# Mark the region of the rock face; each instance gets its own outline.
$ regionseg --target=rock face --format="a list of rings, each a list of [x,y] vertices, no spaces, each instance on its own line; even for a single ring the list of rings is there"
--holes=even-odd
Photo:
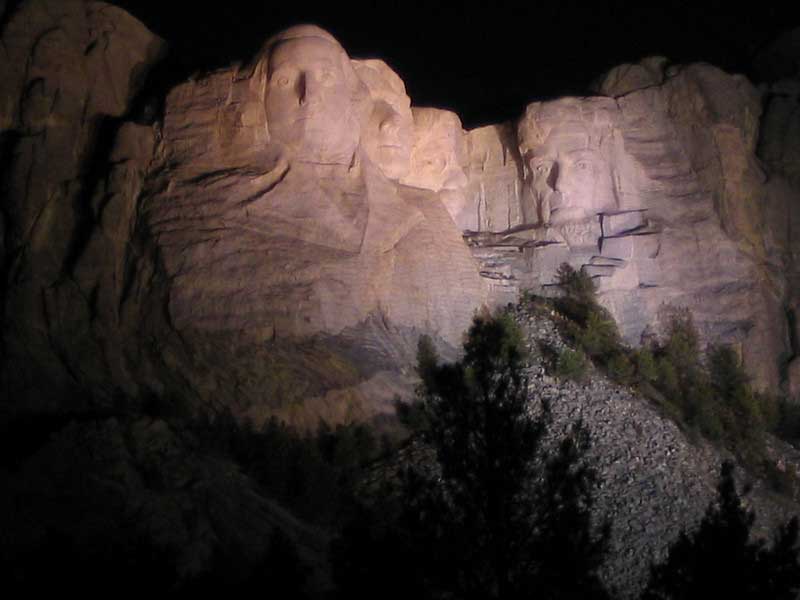
[[[786,373],[786,390],[792,398],[800,399],[800,330],[798,326],[798,313],[800,309],[800,240],[796,234],[800,229],[800,71],[800,43],[800,30],[795,29],[780,39],[762,55],[762,66],[768,74],[770,65],[778,69],[774,74],[783,77],[766,87],[764,98],[765,109],[760,133],[759,155],[772,175],[767,183],[770,199],[766,228],[770,251],[775,263],[780,265],[788,283],[786,309],[789,325],[790,348]]]
[[[6,18],[0,46],[0,144],[3,227],[2,271],[5,279],[3,287],[3,399],[36,410],[38,402],[47,404],[54,389],[62,391],[89,384],[101,370],[119,371],[114,332],[105,327],[89,342],[92,312],[117,307],[111,298],[122,284],[121,259],[128,244],[141,178],[152,156],[152,133],[130,123],[121,126],[147,73],[164,51],[164,43],[123,10],[100,2],[38,0],[22,3]],[[75,259],[83,255],[97,267],[79,275]]]
[[[615,68],[595,85],[599,96],[532,103],[518,120],[465,132],[457,114],[412,106],[401,79],[381,60],[352,60],[331,34],[312,26],[294,27],[271,38],[251,63],[195,76],[154,99],[164,112],[143,111],[148,73],[164,54],[165,44],[129,15],[107,4],[86,0],[29,0],[0,4],[0,307],[0,423],[26,412],[72,414],[87,406],[131,414],[153,399],[204,408],[224,407],[258,424],[272,415],[302,426],[361,420],[392,411],[394,398],[412,394],[415,347],[421,333],[432,336],[443,359],[451,359],[475,310],[516,300],[521,290],[550,294],[558,266],[565,261],[590,273],[629,343],[638,343],[657,328],[664,306],[691,308],[705,341],[733,343],[759,386],[800,395],[800,82],[789,77],[757,91],[747,80],[704,64],[672,68],[660,57]],[[251,491],[252,483],[225,463],[206,460],[163,420],[137,417],[71,424],[21,464],[21,477],[2,471],[5,486],[24,496],[26,480],[45,493],[36,502],[62,506],[53,519],[101,529],[108,514],[131,514],[161,536],[185,574],[201,570],[215,549],[257,545],[289,516]],[[677,527],[697,520],[711,492],[708,477],[716,472],[716,457],[689,446],[680,432],[628,393],[600,380],[584,387],[557,386],[535,363],[530,373],[533,393],[551,399],[561,421],[589,416],[606,491],[600,492],[598,507],[614,519],[621,554],[607,580],[642,582],[646,561],[659,555]],[[4,506],[5,525],[35,546],[43,540],[35,506]],[[551,324],[521,313],[531,348],[558,343]],[[50,496],[49,475],[76,474],[93,473],[86,489],[58,488]],[[311,552],[323,543],[294,523],[288,531]],[[72,500],[90,508],[94,497],[109,511],[70,513]]]
[[[798,194],[791,189],[782,194],[766,183],[767,174],[756,157],[761,107],[758,91],[746,80],[703,64],[663,69],[662,59],[648,59],[641,65],[618,66],[597,87],[613,97],[568,98],[530,105],[517,125],[517,138],[524,174],[522,194],[509,184],[490,199],[484,213],[517,216],[506,220],[500,232],[488,222],[480,224],[482,231],[469,237],[496,294],[507,298],[523,287],[546,293],[559,263],[566,261],[591,273],[598,285],[602,301],[616,318],[627,341],[636,344],[655,327],[665,304],[691,308],[704,340],[736,345],[759,386],[774,389],[779,385],[779,363],[792,353],[784,307],[791,303],[794,283],[787,275],[782,255],[788,250],[791,237],[780,233],[776,239],[768,222],[773,211],[797,204]],[[494,142],[484,141],[488,154]]]
[[[62,260],[38,286],[10,286],[7,315],[24,303],[31,317],[7,333],[9,362],[31,373],[26,382],[14,369],[6,371],[8,395],[31,409],[30,396],[44,396],[36,381],[56,389],[87,389],[100,397],[186,396],[206,406],[234,401],[236,412],[259,422],[271,414],[314,426],[320,417],[336,421],[364,418],[388,408],[397,394],[409,394],[413,382],[402,371],[413,361],[418,335],[428,333],[451,355],[475,310],[486,302],[486,288],[444,200],[452,185],[450,171],[463,176],[459,162],[451,157],[463,134],[456,115],[430,109],[417,116],[418,141],[412,154],[414,119],[402,81],[382,61],[352,61],[334,38],[317,27],[300,25],[273,37],[251,64],[218,71],[174,87],[165,100],[163,119],[151,126],[120,122],[110,135],[108,155],[94,157],[103,167],[104,178],[73,201],[93,217],[78,225],[56,220],[73,247],[42,246]],[[43,261],[12,245],[18,263]],[[431,169],[423,158],[441,154],[449,164]],[[26,207],[29,200],[12,187],[12,202]],[[39,330],[41,348],[30,348],[31,333]],[[30,299],[36,292],[44,297],[44,307]],[[16,242],[15,229],[8,227],[8,240]],[[76,2],[70,9],[81,13],[85,4]],[[18,103],[28,111],[26,96]]]
[[[314,26],[292,27],[269,40],[252,62],[193,77],[156,99],[164,114],[149,116],[139,110],[145,76],[163,53],[164,44],[123,11],[96,1],[29,0],[4,19],[0,95],[3,298],[3,405],[6,410],[58,411],[71,402],[119,402],[151,396],[187,398],[197,405],[223,404],[259,422],[271,414],[312,426],[320,416],[333,421],[363,418],[390,409],[393,396],[412,390],[411,367],[419,334],[430,334],[446,357],[454,353],[475,309],[513,301],[522,288],[549,294],[557,266],[565,260],[590,272],[629,342],[637,343],[658,325],[661,308],[669,304],[690,307],[706,341],[738,344],[748,368],[762,387],[776,386],[797,346],[797,192],[795,143],[777,134],[795,127],[793,83],[775,84],[763,119],[760,95],[746,80],[704,64],[670,68],[660,57],[616,68],[595,85],[601,96],[532,103],[519,120],[465,132],[454,112],[412,106],[402,81],[382,60],[352,60],[330,34]]]

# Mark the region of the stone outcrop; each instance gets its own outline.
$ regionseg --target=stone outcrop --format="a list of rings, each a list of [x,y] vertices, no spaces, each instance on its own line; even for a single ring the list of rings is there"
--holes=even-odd
[[[173,88],[164,101],[163,118],[151,125],[117,121],[103,145],[93,138],[84,141],[103,177],[79,181],[82,190],[68,206],[86,213],[86,221],[71,223],[53,217],[70,247],[42,244],[44,252],[61,259],[35,285],[9,280],[7,316],[24,307],[30,316],[7,327],[7,396],[34,411],[30,397],[58,397],[68,390],[108,402],[117,397],[189,397],[196,406],[233,405],[236,413],[259,422],[272,413],[313,427],[321,416],[335,421],[362,419],[391,408],[393,396],[409,394],[413,383],[404,372],[412,363],[419,334],[427,333],[451,356],[474,312],[486,301],[486,291],[475,262],[452,220],[448,193],[464,178],[455,149],[462,144],[462,129],[455,114],[424,108],[414,118],[401,79],[382,61],[352,61],[331,34],[313,26],[297,26],[273,37],[252,62],[200,76]],[[12,174],[9,214],[14,218],[4,232],[15,261],[41,270],[44,260],[16,243],[14,209],[31,204],[14,186]],[[77,2],[67,6],[73,12],[106,10],[105,5]],[[34,105],[23,96],[21,113]],[[31,166],[21,157],[19,171]],[[33,331],[42,341],[31,345]],[[15,33],[13,19],[5,35]],[[20,57],[29,50],[18,44]]]
[[[782,362],[791,350],[784,309],[793,293],[793,280],[787,278],[782,256],[789,242],[781,232],[776,240],[768,221],[779,205],[797,204],[797,193],[791,190],[780,197],[756,156],[761,108],[759,93],[747,80],[704,64],[667,68],[663,59],[648,59],[639,65],[624,65],[613,70],[597,86],[610,96],[571,98],[531,104],[517,126],[517,140],[524,171],[521,194],[509,183],[491,199],[485,213],[521,215],[499,231],[488,222],[468,237],[494,292],[504,299],[527,287],[546,294],[559,264],[566,261],[589,272],[598,284],[601,301],[611,310],[628,342],[636,344],[657,325],[665,304],[690,307],[705,341],[730,343],[739,349],[759,387],[777,389]]]
[[[87,347],[94,293],[104,300],[122,283],[120,259],[130,239],[130,228],[142,175],[152,156],[152,133],[142,134],[134,123],[121,126],[149,70],[164,52],[165,44],[125,11],[104,3],[73,0],[39,0],[21,3],[5,20],[0,47],[0,142],[3,237],[3,398],[35,410],[37,402],[51,404],[63,401],[51,390],[69,390],[80,384],[91,385],[100,361],[116,362],[114,334],[105,327]],[[98,266],[87,276],[96,284],[86,288],[75,281],[76,260],[93,244],[101,253],[94,256]],[[87,360],[77,366],[78,354]],[[111,346],[105,354],[100,346]]]
[[[800,119],[800,46],[800,29],[788,33],[761,54],[760,66],[770,75],[769,65],[776,69],[771,75],[782,77],[764,87],[764,115],[761,126],[758,153],[771,175],[767,182],[769,199],[766,229],[770,253],[775,263],[780,265],[788,283],[788,296],[785,308],[789,322],[789,348],[786,372],[786,391],[795,399],[800,398],[800,333],[797,316],[800,311],[800,241],[797,234],[800,228]]]
[[[141,115],[139,90],[164,50],[164,43],[120,9],[91,1],[30,0],[6,17],[2,34],[4,88],[0,92],[3,297],[3,395],[8,410],[62,410],[67,398],[109,403],[151,396],[188,398],[196,405],[224,404],[258,422],[273,414],[312,425],[320,415],[335,420],[362,418],[390,409],[392,398],[414,387],[410,371],[419,334],[431,334],[446,357],[453,354],[475,309],[513,301],[523,288],[549,294],[558,265],[565,261],[589,271],[629,343],[637,343],[655,327],[666,304],[690,307],[705,341],[733,343],[760,387],[773,388],[799,368],[787,362],[797,354],[797,196],[795,143],[778,133],[795,130],[795,90],[790,81],[774,85],[763,117],[760,94],[747,80],[707,65],[671,66],[662,57],[617,67],[597,82],[598,96],[532,103],[519,120],[465,132],[457,115],[440,109],[412,107],[401,78],[381,60],[353,60],[330,34],[314,26],[297,26],[272,37],[250,63],[196,75],[153,100],[164,113]]]
[[[410,397],[416,382],[412,367],[419,335],[431,335],[443,359],[452,359],[475,310],[515,301],[522,289],[550,295],[558,266],[565,261],[591,274],[626,339],[635,345],[657,328],[665,306],[690,308],[705,342],[732,342],[759,386],[800,397],[800,176],[798,81],[787,78],[758,90],[743,78],[707,65],[671,66],[661,57],[615,68],[596,83],[597,96],[532,103],[518,120],[465,132],[456,113],[412,106],[401,78],[380,60],[353,60],[330,34],[310,25],[292,28],[270,39],[252,62],[194,76],[152,100],[162,113],[141,114],[148,76],[165,51],[165,43],[121,9],[91,0],[29,0],[0,5],[0,305],[2,309],[0,421],[23,412],[65,414],[89,405],[137,412],[145,401],[185,403],[196,409],[224,407],[258,425],[272,415],[310,429],[319,422],[365,421],[392,411],[395,397]],[[3,487],[24,495],[27,476],[38,491],[48,490],[50,474],[92,472],[89,488],[52,490],[36,501],[66,507],[52,518],[99,528],[92,515],[71,513],[67,502],[94,494],[159,533],[186,574],[202,570],[216,547],[258,544],[278,522],[308,550],[320,542],[252,489],[252,482],[226,464],[198,456],[172,426],[157,418],[76,423],[64,428],[21,465],[21,479],[3,470]],[[583,415],[590,423],[603,482],[598,506],[614,520],[620,556],[608,581],[641,581],[647,560],[660,556],[681,525],[697,521],[710,495],[718,457],[689,445],[678,429],[627,392],[596,378],[586,386],[558,385],[535,363],[530,370],[532,393],[551,399],[561,422]],[[3,522],[35,545],[42,539],[34,507],[5,506]],[[534,352],[542,343],[561,344],[551,324],[522,313]]]

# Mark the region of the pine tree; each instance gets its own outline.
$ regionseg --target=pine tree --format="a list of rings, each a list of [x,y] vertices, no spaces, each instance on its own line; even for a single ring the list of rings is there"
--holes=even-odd
[[[772,547],[767,547],[763,540],[751,540],[751,531],[755,518],[754,513],[745,509],[736,491],[732,464],[726,462],[722,468],[716,501],[710,504],[697,530],[692,533],[683,532],[671,547],[666,561],[651,568],[651,576],[642,600],[705,600],[709,598],[740,598],[744,600],[788,600],[796,598],[800,587],[800,566],[798,562],[798,522],[795,517],[777,530]]]
[[[425,353],[423,401],[428,418],[425,440],[436,453],[437,477],[414,476],[414,486],[405,486],[406,506],[416,513],[420,530],[427,533],[428,588],[438,590],[439,597],[482,598],[604,598],[608,597],[596,574],[607,546],[608,529],[593,529],[590,519],[594,473],[584,459],[590,441],[587,432],[580,424],[546,457],[546,433],[551,418],[546,404],[539,415],[533,417],[524,376],[521,336],[511,317],[476,318],[468,334],[462,362],[440,365]]]

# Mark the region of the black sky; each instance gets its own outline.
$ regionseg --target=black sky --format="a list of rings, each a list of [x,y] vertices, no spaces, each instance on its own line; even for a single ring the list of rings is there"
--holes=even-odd
[[[678,63],[702,60],[756,78],[750,67],[753,53],[784,31],[800,25],[791,2],[762,2],[739,7],[732,2],[689,1],[677,0],[658,3],[651,0],[579,2],[575,0],[509,2],[469,0],[457,3],[385,0],[378,2],[330,2],[320,5],[301,0],[222,0],[203,4],[195,0],[111,0],[131,12],[171,44],[174,69],[188,71],[222,66],[236,59],[247,59],[271,34],[295,23],[313,22],[333,32],[352,57],[382,57],[403,77],[414,104],[444,107],[457,111],[467,128],[518,116],[530,100],[585,92],[592,79],[617,63],[634,61],[646,55],[661,54]]]

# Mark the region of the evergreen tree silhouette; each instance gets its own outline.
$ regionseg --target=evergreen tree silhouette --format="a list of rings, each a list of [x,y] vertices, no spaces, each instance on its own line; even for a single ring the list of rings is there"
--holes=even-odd
[[[770,600],[795,599],[800,588],[800,566],[798,562],[798,522],[796,517],[776,530],[773,546],[767,547],[763,540],[750,540],[755,514],[744,508],[737,492],[733,475],[733,465],[727,462],[722,465],[716,500],[710,504],[697,530],[692,533],[683,532],[671,547],[666,562],[651,567],[651,576],[642,600],[688,600],[714,598],[732,598]]]
[[[590,440],[580,423],[554,448],[546,444],[550,414],[547,404],[534,416],[523,372],[524,364],[520,334],[510,317],[476,317],[469,331],[462,360],[453,364],[441,364],[423,339],[419,353],[420,391],[425,428],[421,433],[428,459],[413,460],[401,478],[398,494],[379,504],[381,527],[370,527],[368,518],[361,518],[354,528],[359,531],[359,542],[351,533],[338,572],[350,596],[368,593],[368,586],[349,585],[360,575],[368,578],[382,567],[372,559],[378,549],[392,546],[391,555],[403,581],[397,584],[418,598],[511,599],[532,597],[602,599],[609,597],[597,573],[608,544],[608,527],[593,528],[590,519],[594,473],[584,458]],[[553,454],[544,455],[549,446]]]

